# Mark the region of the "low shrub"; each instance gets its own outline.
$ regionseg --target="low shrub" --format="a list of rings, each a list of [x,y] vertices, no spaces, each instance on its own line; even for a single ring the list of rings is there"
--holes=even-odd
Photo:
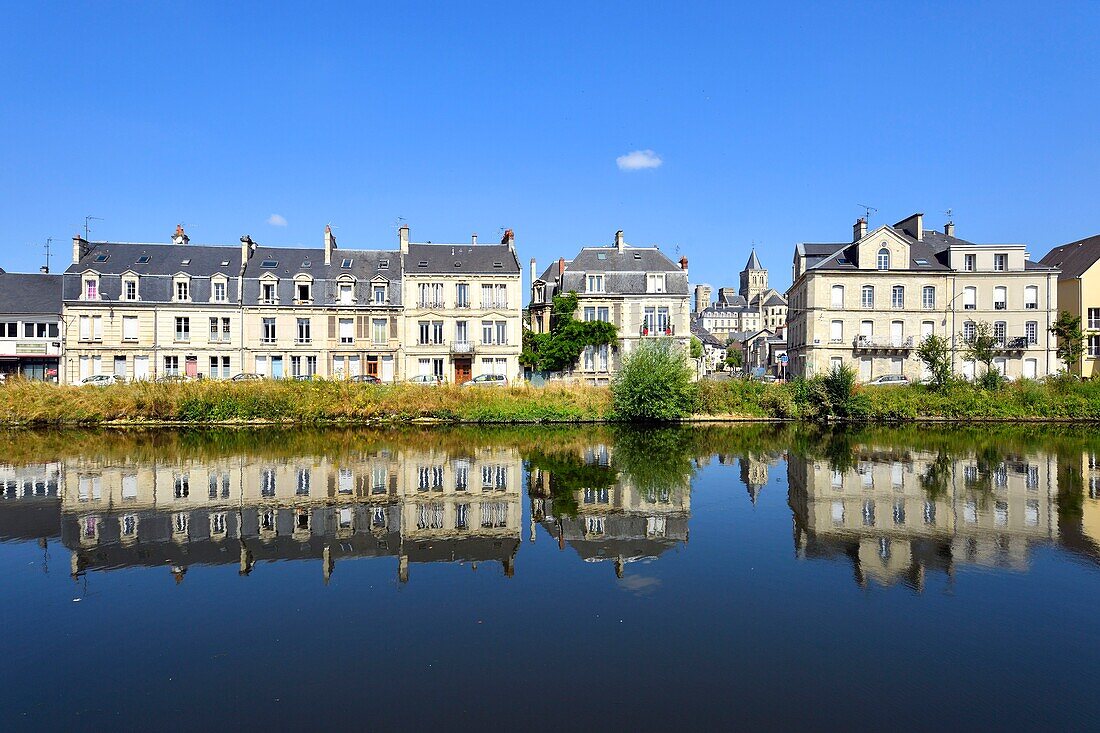
[[[670,422],[690,416],[696,407],[697,388],[693,380],[693,371],[688,363],[683,350],[670,339],[660,339],[641,344],[627,356],[611,387],[615,415],[622,420],[649,422]]]

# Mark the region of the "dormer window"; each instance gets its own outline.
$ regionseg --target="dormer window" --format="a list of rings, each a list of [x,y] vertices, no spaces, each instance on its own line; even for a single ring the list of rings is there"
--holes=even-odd
[[[381,269],[389,269],[389,259],[383,259],[379,261],[378,268]]]
[[[227,279],[222,275],[215,275],[211,280],[211,302],[220,303],[227,302],[227,291],[228,293]]]
[[[189,280],[181,278],[176,280],[174,289],[175,295],[175,300],[178,302],[185,302],[190,301],[190,285]]]
[[[128,277],[122,279],[122,290],[121,299],[128,301],[138,301],[138,281],[136,277]]]
[[[97,277],[88,277],[84,279],[84,287],[83,291],[85,300],[99,300],[99,292],[98,287],[99,281]]]
[[[586,292],[593,293],[600,293],[604,292],[604,275],[588,275],[586,279]]]
[[[353,283],[347,282],[342,282],[338,284],[338,303],[343,304],[352,304],[354,301],[354,288]]]
[[[1003,271],[1007,270],[1008,254],[998,253],[994,255],[994,271]]]
[[[296,301],[299,303],[307,303],[312,302],[311,283],[307,281],[300,281],[296,283]]]
[[[661,273],[651,273],[647,275],[647,293],[662,293],[666,292],[665,285],[666,285],[665,274]]]
[[[377,305],[382,305],[386,303],[387,297],[387,288],[385,284],[375,284],[372,289],[373,295],[373,303]]]
[[[890,251],[884,247],[879,250],[877,257],[877,270],[890,270]]]
[[[260,300],[262,304],[269,305],[275,304],[277,300],[276,293],[276,282],[261,282],[261,289]]]

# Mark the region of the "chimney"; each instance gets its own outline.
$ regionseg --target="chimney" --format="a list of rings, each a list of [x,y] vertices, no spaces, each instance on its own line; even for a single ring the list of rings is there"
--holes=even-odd
[[[536,259],[531,257],[530,264],[530,280],[532,284],[537,278],[537,272]]]
[[[332,265],[331,264],[332,251],[338,248],[335,237],[332,233],[330,225],[326,224],[324,232],[324,262],[326,266]]]
[[[477,240],[478,236],[476,232],[471,235],[471,244],[475,246],[477,245]]]
[[[408,254],[409,250],[409,228],[407,224],[403,224],[399,230],[399,246],[402,254]]]
[[[615,245],[618,252],[621,253],[624,251],[625,244],[623,230],[618,230],[615,235]]]
[[[72,264],[78,264],[81,258],[91,250],[88,242],[84,238],[79,235],[73,235],[73,243]]]
[[[241,266],[242,272],[255,249],[256,245],[251,239],[250,235],[247,234],[240,237],[241,245]]]
[[[502,238],[501,244],[507,244],[512,252],[515,250],[514,239],[514,233],[512,229],[506,229]]]
[[[186,234],[182,225],[178,223],[175,232],[172,238],[172,243],[176,245],[185,245],[189,243],[189,238]]]
[[[40,267],[40,273],[43,274],[49,274],[49,267],[45,265]]]
[[[688,270],[688,260],[686,256],[682,256],[679,261],[679,263],[681,270],[686,271]]]
[[[855,223],[853,227],[853,242],[857,242],[867,235],[867,219],[861,216]]]
[[[564,274],[566,267],[566,262],[564,257],[559,257],[559,282],[560,282]]]
[[[945,224],[944,229],[944,234],[949,237],[954,237],[954,223],[950,221]]]
[[[906,232],[917,241],[922,241],[923,237],[923,213],[916,213],[895,224],[894,228]]]

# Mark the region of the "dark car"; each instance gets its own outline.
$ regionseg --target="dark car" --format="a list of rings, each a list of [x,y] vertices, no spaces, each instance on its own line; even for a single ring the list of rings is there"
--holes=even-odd
[[[351,377],[350,381],[358,383],[380,384],[381,380],[375,376],[367,374],[359,374]]]

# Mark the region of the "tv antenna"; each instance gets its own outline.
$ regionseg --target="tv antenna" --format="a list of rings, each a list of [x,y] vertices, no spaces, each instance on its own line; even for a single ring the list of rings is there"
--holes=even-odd
[[[85,235],[84,237],[85,241],[89,241],[89,235],[90,231],[89,222],[91,220],[103,220],[101,217],[89,215],[84,217],[84,225]]]
[[[394,225],[395,229],[400,229],[401,226],[405,225],[406,220],[405,217],[400,216],[396,217]]]
[[[857,206],[863,208],[865,212],[864,217],[865,221],[869,223],[872,215],[877,213],[878,209],[874,207],[862,204],[857,204]]]
[[[45,259],[46,271],[48,274],[50,267],[50,259],[51,255],[50,250],[52,241],[52,237],[48,237],[45,243]]]
[[[952,221],[953,219],[953,210],[952,208],[948,208],[944,213],[948,220],[948,221]]]

